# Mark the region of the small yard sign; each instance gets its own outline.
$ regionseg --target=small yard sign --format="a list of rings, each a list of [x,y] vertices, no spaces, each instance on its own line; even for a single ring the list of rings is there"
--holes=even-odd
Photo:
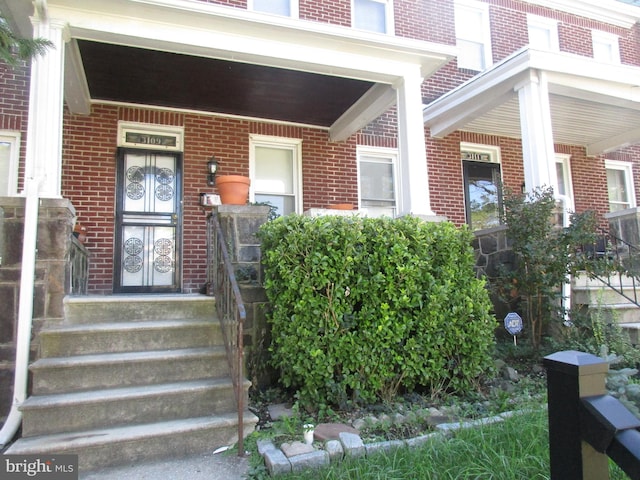
[[[510,312],[505,316],[504,321],[504,325],[506,330],[513,336],[514,340],[514,345],[517,345],[516,335],[522,332],[523,326],[523,321],[519,314],[515,312]]]

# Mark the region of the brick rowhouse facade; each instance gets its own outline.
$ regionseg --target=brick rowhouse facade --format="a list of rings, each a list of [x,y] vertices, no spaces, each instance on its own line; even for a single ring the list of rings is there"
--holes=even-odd
[[[356,145],[366,145],[396,148],[397,144],[394,108],[357,134],[342,142],[330,142],[327,130],[203,114],[171,112],[154,109],[96,104],[89,116],[66,114],[64,122],[64,145],[63,196],[70,199],[77,211],[78,221],[89,228],[87,246],[91,253],[89,291],[95,293],[108,293],[112,290],[115,195],[115,157],[117,124],[119,120],[184,127],[184,223],[183,292],[198,292],[206,282],[205,213],[198,203],[200,191],[205,190],[202,172],[207,160],[212,154],[219,158],[221,171],[227,174],[248,174],[249,134],[257,134],[302,139],[303,210],[323,207],[331,203],[358,203]],[[558,23],[560,50],[585,56],[592,56],[590,31],[594,29],[610,32],[620,36],[620,53],[622,63],[638,66],[637,27],[627,30],[585,18],[519,1],[495,1],[488,1],[491,22],[493,61],[497,62],[528,44],[526,14],[533,14],[555,19]],[[465,215],[460,150],[460,141],[501,147],[503,179],[507,187],[517,189],[523,181],[521,145],[518,139],[458,132],[441,139],[431,139],[427,128],[427,151],[433,212],[459,224],[465,223]],[[395,35],[455,45],[454,13],[453,2],[448,0],[422,2],[395,0],[394,5]],[[588,158],[583,148],[569,145],[556,145],[556,153],[570,153],[576,211],[592,209],[602,215],[608,211],[604,157]],[[350,1],[329,1],[300,1],[300,19],[346,26],[350,25]],[[473,76],[476,72],[457,68],[454,60],[423,83],[424,102],[435,99]],[[608,154],[608,158],[637,161],[636,149]],[[214,3],[246,9],[246,2],[221,2]]]

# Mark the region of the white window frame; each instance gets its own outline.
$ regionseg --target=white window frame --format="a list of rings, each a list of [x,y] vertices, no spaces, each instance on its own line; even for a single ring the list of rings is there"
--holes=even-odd
[[[375,3],[380,3],[385,5],[385,32],[380,32],[369,30],[361,29],[364,31],[369,31],[373,33],[378,33],[390,35],[395,35],[394,19],[394,15],[393,0],[366,0]],[[351,9],[352,27],[356,29],[356,15],[355,0],[351,0]]]
[[[562,165],[564,180],[565,195],[560,194],[557,175],[554,177],[554,195],[557,201],[562,203],[562,227],[568,227],[570,223],[570,214],[575,211],[570,162],[570,154],[561,154],[555,153],[555,165]]]
[[[361,146],[357,146],[356,152],[357,156],[357,173],[358,195],[358,211],[364,215],[369,216],[378,216],[369,213],[367,207],[362,205],[361,170],[361,164],[363,157],[368,157],[368,163],[373,159],[379,159],[380,163],[388,164],[390,162],[392,166],[393,177],[394,201],[394,212],[392,217],[398,216],[400,198],[399,191],[400,185],[398,160],[399,156],[397,149],[381,147]]]
[[[531,30],[536,29],[550,33],[549,34],[549,43],[548,51],[558,52],[560,51],[559,42],[558,25],[558,21],[548,18],[529,14],[527,17],[527,24],[529,40],[529,46],[534,49],[542,49],[541,47],[531,44]]]
[[[249,137],[249,168],[251,181],[249,198],[251,202],[255,202],[255,198],[256,192],[255,188],[256,164],[256,147],[274,148],[286,150],[292,152],[292,177],[294,182],[293,189],[293,193],[295,209],[295,213],[301,214],[303,210],[302,168],[302,139],[252,134]],[[259,191],[258,194],[264,194],[283,195],[279,192],[265,192]]]
[[[118,121],[118,137],[117,146],[124,147],[150,149],[182,152],[184,143],[184,127],[132,122]],[[164,145],[155,143],[163,138],[167,139],[172,138],[172,145]]]
[[[251,11],[268,15],[274,15],[281,16],[287,18],[295,18],[295,19],[299,18],[299,0],[289,0],[290,8],[290,15],[289,17],[275,13],[260,11],[262,10],[255,10],[254,5],[254,0],[247,0],[247,9]]]
[[[0,130],[0,142],[11,144],[9,155],[8,176],[4,181],[6,181],[7,191],[8,196],[18,196],[18,175],[21,140],[21,135],[19,131],[5,130]]]
[[[464,162],[482,162],[490,164],[497,164],[500,168],[500,182],[504,184],[504,172],[502,167],[501,154],[501,150],[499,146],[480,144],[465,142],[460,142],[460,159],[461,176],[463,179],[463,190],[465,214],[465,220],[467,224],[472,226],[470,218],[470,211],[467,211],[468,200],[467,198],[468,194],[466,186],[464,167]],[[501,191],[498,191],[499,205],[503,205],[503,196]],[[478,155],[478,157],[472,156],[465,157],[464,152],[468,152],[473,155]]]
[[[458,68],[479,71],[489,68],[493,63],[492,55],[491,34],[489,10],[489,5],[484,3],[473,0],[455,0],[454,4],[454,8],[456,19],[455,23],[456,29],[456,42],[460,51],[459,40],[478,43],[482,43],[484,59],[475,59],[471,61],[458,54]],[[479,26],[480,32],[479,38],[471,38],[466,31],[459,31],[457,18],[466,13],[471,13],[480,14],[482,19],[482,25]]]
[[[622,161],[605,159],[605,170],[616,170],[623,171],[625,175],[625,186],[628,192],[628,199],[629,206],[626,208],[634,208],[637,206],[635,192],[633,176],[633,164],[630,162],[626,162]],[[608,198],[609,211],[611,212],[611,199]],[[608,190],[608,180],[607,182],[607,192]]]
[[[603,62],[604,63],[621,64],[620,56],[619,41],[619,36],[611,33],[596,30],[592,30],[592,36],[593,56],[594,60]],[[596,52],[596,46],[598,43],[608,47],[610,47],[611,55],[609,58],[600,57]]]

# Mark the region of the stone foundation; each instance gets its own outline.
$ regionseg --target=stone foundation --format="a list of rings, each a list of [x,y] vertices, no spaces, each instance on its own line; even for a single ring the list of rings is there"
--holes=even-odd
[[[41,199],[39,214],[33,307],[33,339],[44,325],[60,323],[63,319],[63,297],[70,292],[71,282],[71,270],[68,260],[72,243],[72,234],[75,217],[75,210],[69,201],[64,199]],[[9,412],[13,390],[13,383],[19,301],[24,223],[24,213],[25,199],[21,197],[0,197],[0,391],[0,419],[4,419]],[[35,360],[37,353],[35,341],[32,346],[31,358]]]

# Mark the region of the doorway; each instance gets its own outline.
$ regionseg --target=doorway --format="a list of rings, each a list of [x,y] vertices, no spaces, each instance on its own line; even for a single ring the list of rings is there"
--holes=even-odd
[[[118,148],[117,163],[117,184],[114,271],[114,293],[158,293],[179,292],[181,288],[181,245],[182,153],[124,148]]]

